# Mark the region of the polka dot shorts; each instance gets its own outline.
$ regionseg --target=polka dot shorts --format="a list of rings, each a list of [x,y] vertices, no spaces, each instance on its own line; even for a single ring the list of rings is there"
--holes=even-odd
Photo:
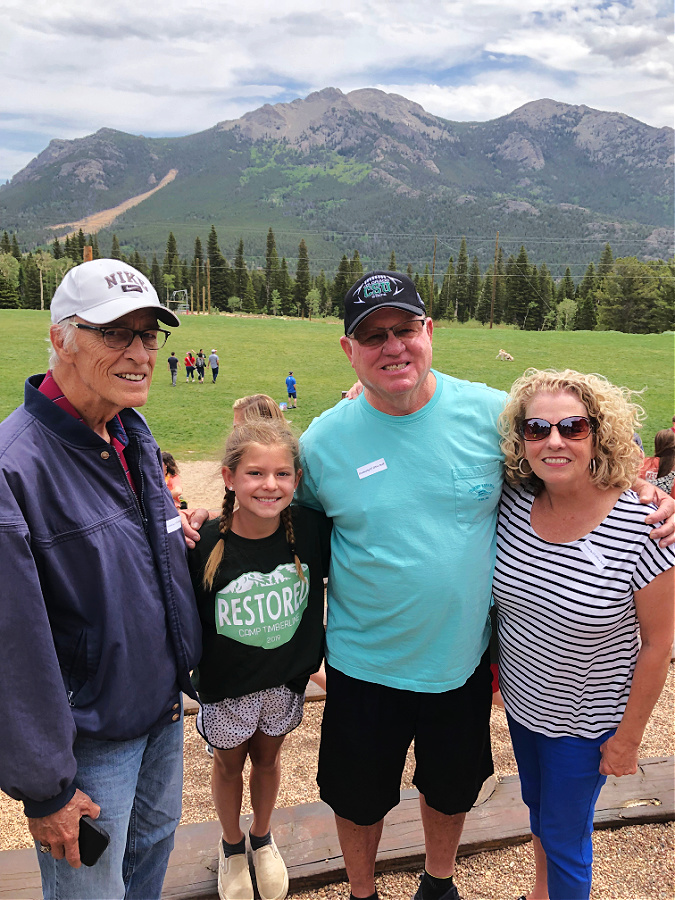
[[[268,736],[277,737],[289,733],[301,723],[303,716],[304,694],[298,694],[283,685],[278,687],[263,690],[235,698],[226,698],[216,703],[202,705],[197,715],[196,726],[199,733],[212,747],[225,750],[239,746],[246,741],[259,729]]]

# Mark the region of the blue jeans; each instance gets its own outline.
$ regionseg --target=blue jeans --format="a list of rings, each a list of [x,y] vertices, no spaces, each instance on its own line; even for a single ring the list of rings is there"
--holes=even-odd
[[[183,766],[183,719],[138,738],[121,742],[76,738],[74,748],[78,769],[74,784],[101,806],[99,821],[111,836],[110,844],[94,867],[74,869],[64,860],[55,860],[49,855],[38,852],[44,898],[48,900],[123,900],[153,900],[160,897],[169,857],[174,843],[174,833],[180,819]]]
[[[594,739],[565,736],[552,738],[529,730],[506,714],[520,777],[522,797],[530,812],[531,832],[540,839],[547,856],[548,889],[550,900],[589,900],[592,875],[592,836],[595,805],[606,777],[598,772],[601,759],[600,745],[615,733],[613,729]]]

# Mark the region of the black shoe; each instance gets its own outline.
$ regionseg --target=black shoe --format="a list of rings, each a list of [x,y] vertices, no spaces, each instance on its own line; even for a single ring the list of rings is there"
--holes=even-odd
[[[421,878],[420,885],[413,899],[414,900],[462,900],[452,878],[447,879],[449,883],[447,888],[443,893],[439,895],[430,887],[428,875],[425,870]]]

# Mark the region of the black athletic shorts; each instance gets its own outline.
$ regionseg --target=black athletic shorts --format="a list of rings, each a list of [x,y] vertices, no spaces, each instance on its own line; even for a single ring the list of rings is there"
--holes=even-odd
[[[377,822],[399,803],[401,778],[409,746],[414,739],[416,767],[413,782],[431,808],[448,815],[469,811],[476,800],[483,783],[493,772],[489,726],[492,694],[489,652],[486,652],[475,671],[462,687],[442,693],[422,693],[397,689],[355,679],[326,665],[327,683],[317,777],[321,798],[338,815],[359,825],[370,825]]]

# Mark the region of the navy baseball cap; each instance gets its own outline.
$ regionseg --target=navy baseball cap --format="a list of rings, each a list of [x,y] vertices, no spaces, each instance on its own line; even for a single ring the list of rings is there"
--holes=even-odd
[[[400,309],[418,316],[426,315],[425,306],[412,280],[404,274],[386,271],[374,271],[366,274],[351,287],[345,296],[344,309],[345,334],[350,335],[364,319],[374,311],[386,307]]]

